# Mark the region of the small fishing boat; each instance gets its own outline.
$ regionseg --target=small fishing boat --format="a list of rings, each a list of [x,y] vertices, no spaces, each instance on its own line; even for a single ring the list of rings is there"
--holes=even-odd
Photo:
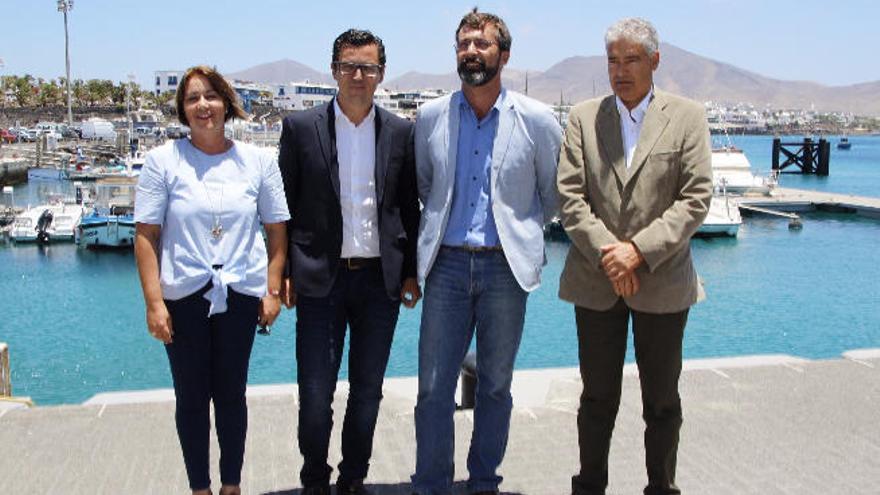
[[[135,232],[135,222],[132,208],[123,206],[115,206],[108,209],[95,208],[87,215],[83,216],[75,232],[76,243],[82,247],[133,247]]]
[[[134,197],[136,185],[136,179],[126,177],[100,178],[95,184],[95,201],[92,209],[88,214],[83,216],[75,230],[75,241],[80,247],[101,248],[127,248],[133,246],[135,233],[134,208]]]
[[[849,141],[847,136],[842,136],[837,144],[837,148],[843,150],[847,150],[851,149],[852,143]]]

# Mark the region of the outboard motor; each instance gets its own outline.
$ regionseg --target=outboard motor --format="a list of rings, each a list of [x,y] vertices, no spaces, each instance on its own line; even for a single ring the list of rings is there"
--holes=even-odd
[[[53,213],[47,208],[40,216],[37,222],[35,229],[37,232],[37,242],[43,244],[47,244],[50,239],[49,233],[47,232],[53,220]]]

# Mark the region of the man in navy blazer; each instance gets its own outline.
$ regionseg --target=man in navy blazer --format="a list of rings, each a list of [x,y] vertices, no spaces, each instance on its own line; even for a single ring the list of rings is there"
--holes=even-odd
[[[415,141],[419,195],[424,206],[419,233],[419,278],[426,283],[419,346],[419,392],[415,415],[417,446],[416,471],[412,478],[414,492],[421,494],[445,494],[451,491],[453,472],[455,390],[459,368],[475,334],[477,343],[477,384],[473,431],[467,464],[469,473],[468,486],[469,493],[497,493],[501,478],[496,471],[506,449],[512,403],[510,391],[514,363],[522,334],[528,293],[539,286],[544,257],[543,225],[553,217],[558,202],[555,177],[562,131],[548,106],[501,87],[501,71],[510,56],[511,36],[504,22],[495,15],[474,11],[465,15],[456,31],[455,46],[462,90],[422,105],[416,122]]]
[[[298,441],[304,463],[300,474],[304,495],[329,495],[332,469],[327,463],[332,421],[332,405],[347,325],[350,329],[349,372],[350,390],[342,432],[342,460],[338,467],[337,494],[369,494],[363,483],[367,475],[383,380],[401,302],[412,309],[421,295],[416,278],[416,238],[420,215],[416,189],[411,123],[373,104],[373,95],[384,74],[385,57],[383,41],[368,31],[348,30],[334,40],[332,70],[339,91],[332,102],[284,118],[279,159],[291,217],[288,223],[289,246],[286,282],[283,299],[288,308],[296,305],[296,348],[299,403]]]

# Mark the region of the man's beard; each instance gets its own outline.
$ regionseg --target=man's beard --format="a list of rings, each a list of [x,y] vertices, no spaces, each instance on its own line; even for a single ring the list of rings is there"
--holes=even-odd
[[[458,75],[463,83],[472,86],[481,86],[486,84],[493,79],[499,73],[500,64],[497,63],[493,66],[488,66],[485,61],[477,57],[470,57],[461,61],[458,66]],[[475,68],[468,67],[469,62],[474,62],[478,63],[479,67]]]

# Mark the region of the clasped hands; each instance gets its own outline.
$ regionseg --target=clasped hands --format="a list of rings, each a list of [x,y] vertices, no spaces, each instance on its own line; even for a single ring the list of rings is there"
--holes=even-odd
[[[601,266],[612,284],[615,294],[624,297],[635,295],[639,289],[639,280],[634,270],[645,260],[632,241],[623,241],[599,247],[602,255]]]

